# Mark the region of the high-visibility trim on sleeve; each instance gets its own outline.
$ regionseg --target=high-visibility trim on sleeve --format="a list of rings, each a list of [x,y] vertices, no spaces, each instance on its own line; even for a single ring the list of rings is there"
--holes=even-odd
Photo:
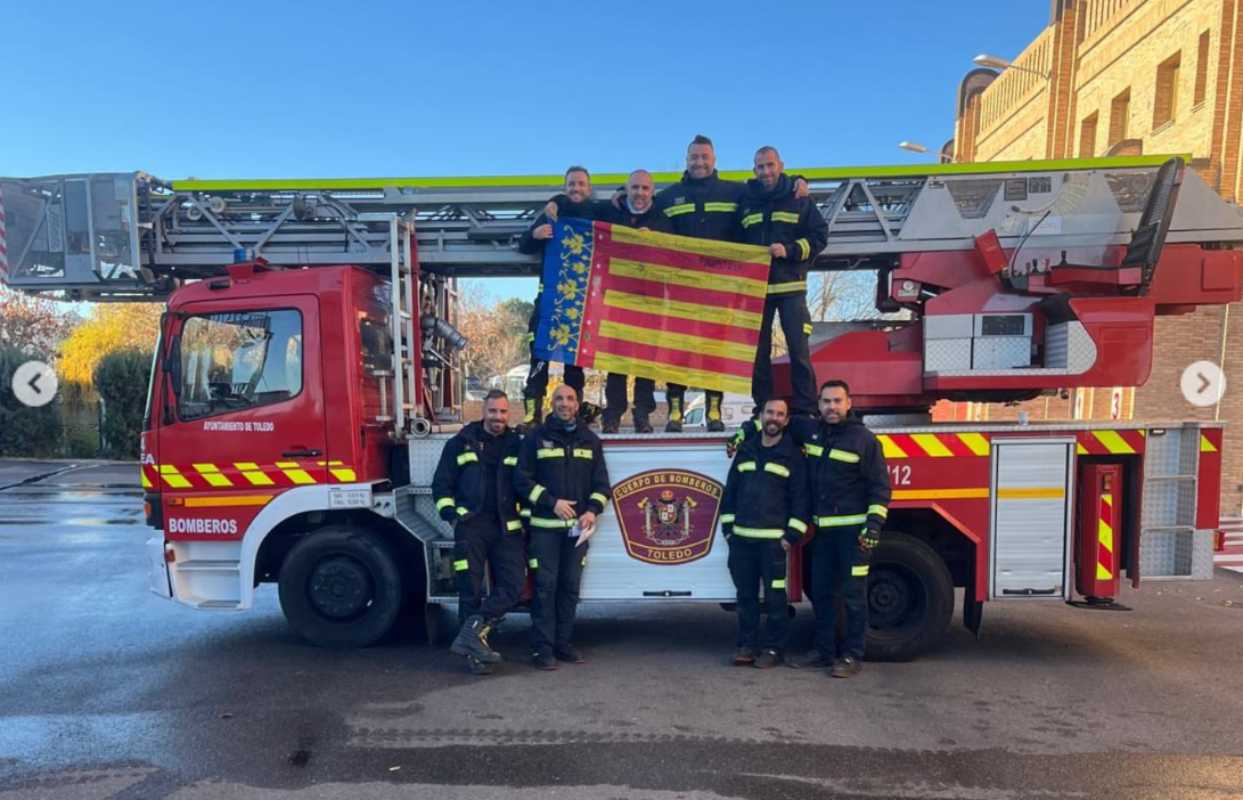
[[[598,492],[594,492],[590,495],[590,499],[598,501],[602,506],[607,506],[609,498],[605,495]]]
[[[783,282],[785,283],[770,284],[767,288],[767,294],[773,294],[790,293],[798,291],[806,292],[807,286],[806,281]]]
[[[772,462],[764,463],[764,471],[775,474],[786,479],[790,477],[790,472],[788,468],[783,465]]]
[[[502,460],[502,464],[506,466],[516,466],[518,460],[516,456],[507,456]]]
[[[736,468],[738,472],[751,472],[756,470],[756,462],[753,460],[738,463]]]
[[[813,332],[814,328],[812,323],[804,323],[802,328],[804,335],[809,335]]]
[[[695,204],[690,203],[676,205],[670,206],[664,209],[664,214],[668,217],[673,217],[689,213],[693,213],[695,209]]]
[[[761,223],[763,220],[763,213],[753,213],[742,217],[741,224],[743,228],[747,228],[753,225]]]
[[[436,508],[438,512],[447,507],[456,506],[455,498],[451,497],[444,497],[436,500]]]
[[[795,212],[773,211],[771,217],[774,222],[781,222],[793,224],[797,224],[799,221],[799,214]]]
[[[822,446],[808,443],[804,445],[804,451],[807,456],[817,458],[822,456],[824,452],[824,448]]]
[[[887,518],[888,509],[885,505],[877,504],[873,504],[868,507],[867,513],[870,515],[875,514],[883,519]]]
[[[779,579],[775,579],[771,581],[771,589],[786,589],[787,585],[786,579],[783,578]]]
[[[457,460],[458,467],[471,462],[478,462],[478,455],[473,451],[465,451],[457,456]]]
[[[521,530],[522,524],[521,520],[517,519],[506,520],[506,530],[511,532]]]
[[[528,499],[533,505],[545,491],[545,487],[539,484],[536,484],[529,494]]]
[[[461,559],[453,561],[453,567],[456,572],[466,571],[469,569],[469,562],[465,559]]]
[[[456,508],[456,512],[459,517],[465,516],[469,514],[469,510],[463,507],[459,506]]]
[[[531,509],[523,507],[519,509],[519,513],[520,517],[529,518],[531,517]]]
[[[807,260],[811,254],[811,246],[809,241],[805,238],[800,238],[795,241],[795,243],[798,247],[800,251],[800,260]]]
[[[865,564],[863,565],[858,565],[852,566],[852,577],[866,577],[869,573],[869,565]]]
[[[735,514],[731,513],[726,514],[720,514],[720,522],[724,524],[732,524],[735,519]]]
[[[733,213],[737,211],[738,205],[736,202],[718,202],[708,202],[704,203],[704,208],[705,212],[716,212]]]
[[[797,531],[802,534],[806,533],[808,529],[807,524],[798,518],[790,517],[787,523],[788,527]]]
[[[860,460],[860,455],[854,452],[833,448],[831,448],[828,455],[830,459],[840,461],[846,463],[858,463]]]
[[[528,559],[528,568],[535,569],[539,567],[539,562],[538,558],[533,557]]]

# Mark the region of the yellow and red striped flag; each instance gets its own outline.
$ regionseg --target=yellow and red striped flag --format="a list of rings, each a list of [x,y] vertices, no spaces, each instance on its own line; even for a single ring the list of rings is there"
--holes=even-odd
[[[599,222],[566,218],[554,224],[555,236],[545,249],[543,294],[535,343],[537,358],[716,390],[749,394],[771,260],[767,248],[652,232]]]

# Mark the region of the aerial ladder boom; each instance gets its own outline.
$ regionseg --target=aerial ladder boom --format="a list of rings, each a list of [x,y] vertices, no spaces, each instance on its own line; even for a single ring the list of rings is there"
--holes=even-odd
[[[1150,363],[1152,317],[1240,299],[1243,212],[1223,200],[1177,158],[1145,156],[1128,158],[790,170],[805,177],[830,229],[827,246],[814,260],[814,270],[870,270],[878,273],[876,307],[880,312],[909,311],[911,319],[871,322],[812,349],[820,371],[857,376],[866,406],[919,408],[942,396],[1016,400],[1052,388],[1083,385],[1134,385],[1145,381]],[[355,264],[394,275],[402,253],[418,254],[408,273],[419,277],[411,310],[446,317],[455,277],[534,275],[538,261],[517,252],[513,244],[560,186],[561,176],[163,181],[138,172],[0,179],[0,280],[16,289],[101,301],[160,300],[186,281],[217,275],[231,262],[260,258],[277,267]],[[597,198],[608,197],[625,175],[596,175]],[[1118,345],[1131,354],[1119,368],[1105,367]],[[655,174],[658,187],[678,180],[680,174]],[[404,245],[397,230],[413,231]],[[890,369],[875,370],[877,357]]]

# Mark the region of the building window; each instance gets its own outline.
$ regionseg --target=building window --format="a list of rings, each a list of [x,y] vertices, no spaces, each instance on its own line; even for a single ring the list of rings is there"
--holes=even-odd
[[[1079,145],[1079,157],[1084,158],[1091,158],[1095,153],[1098,119],[1098,114],[1095,112],[1089,116],[1084,118],[1081,123],[1081,127]]]
[[[1127,137],[1130,102],[1130,92],[1129,87],[1114,98],[1111,103],[1108,147],[1112,147]]]
[[[1175,116],[1177,108],[1177,94],[1180,65],[1180,53],[1176,53],[1158,66],[1157,75],[1154,108],[1153,125],[1154,129],[1172,121]]]
[[[1204,31],[1199,38],[1193,102],[1193,106],[1200,106],[1204,101],[1206,96],[1210,39],[1210,31]]]

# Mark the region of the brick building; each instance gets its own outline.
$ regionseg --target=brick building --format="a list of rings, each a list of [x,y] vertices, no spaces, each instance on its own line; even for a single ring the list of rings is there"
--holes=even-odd
[[[1052,0],[1049,25],[1004,70],[974,69],[963,78],[958,91],[953,157],[958,161],[1020,160],[1164,153],[1190,154],[1192,168],[1229,202],[1243,201],[1243,0]],[[1243,514],[1243,304],[1157,318],[1154,364],[1149,381],[1143,387],[1087,389],[1007,407],[961,404],[939,409],[942,418],[1008,420],[1024,409],[1032,419],[1190,418],[1227,420],[1223,482],[1223,515]],[[1219,407],[1200,409],[1185,402],[1178,386],[1183,367],[1200,358],[1224,365],[1228,389]]]

